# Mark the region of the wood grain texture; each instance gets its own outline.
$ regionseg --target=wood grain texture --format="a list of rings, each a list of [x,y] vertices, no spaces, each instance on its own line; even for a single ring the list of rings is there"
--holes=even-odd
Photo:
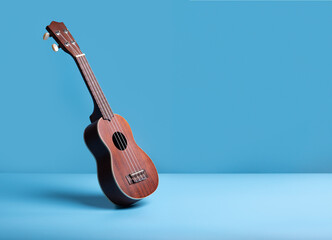
[[[129,205],[149,195],[155,191],[158,185],[158,173],[153,163],[149,157],[136,143],[129,125],[125,119],[119,115],[115,114],[111,121],[105,120],[101,118],[97,121],[88,126],[85,132],[85,141],[88,147],[95,157],[97,162],[98,175],[99,183],[105,194],[110,200],[120,205]],[[133,184],[129,184],[126,178],[129,174],[142,169],[146,170],[148,177],[146,180]],[[115,132],[120,132],[124,134],[127,140],[128,144],[127,148],[122,151],[115,147],[112,137]]]
[[[77,43],[63,22],[53,22],[45,28],[64,51],[71,55],[74,59],[79,69],[91,95],[94,103],[94,111],[90,117],[91,123],[86,129],[84,133],[84,139],[89,149],[96,158],[99,183],[104,193],[110,200],[119,205],[129,205],[149,195],[155,191],[158,185],[158,173],[152,161],[148,156],[136,143],[129,125],[124,118],[113,113],[99,84],[85,56],[80,49]],[[115,132],[120,132],[119,136],[125,136],[127,145],[126,148],[118,145],[124,141],[119,140],[119,137],[115,137],[115,143],[117,143],[118,147],[114,144],[112,137]],[[137,177],[142,173],[139,172],[144,172],[145,179]],[[132,178],[126,179],[131,174],[137,176]]]

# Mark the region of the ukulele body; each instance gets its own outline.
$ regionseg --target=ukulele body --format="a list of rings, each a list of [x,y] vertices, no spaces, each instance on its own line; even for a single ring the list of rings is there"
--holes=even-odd
[[[99,183],[105,195],[113,202],[118,205],[126,206],[130,205],[151,194],[155,191],[158,185],[158,173],[152,161],[149,157],[136,143],[129,125],[125,119],[119,115],[115,114],[110,121],[100,118],[89,125],[84,132],[84,139],[87,146],[94,156],[96,160],[98,177]]]
[[[155,191],[158,185],[158,173],[152,161],[148,156],[136,143],[129,125],[124,118],[113,113],[99,84],[84,54],[64,23],[52,21],[45,29],[49,32],[44,34],[43,39],[45,40],[51,37],[58,43],[51,46],[56,51],[60,48],[71,56],[72,56],[78,67],[92,97],[94,104],[94,112],[90,117],[91,123],[86,129],[84,133],[84,137],[86,144],[96,159],[98,178],[101,187],[106,196],[113,202],[118,205],[127,206],[136,202],[146,197]]]

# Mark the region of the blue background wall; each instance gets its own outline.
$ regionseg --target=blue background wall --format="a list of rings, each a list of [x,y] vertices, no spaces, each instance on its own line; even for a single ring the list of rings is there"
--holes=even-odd
[[[332,172],[332,2],[258,2],[170,1],[45,1],[7,1],[0,7],[1,37],[1,74],[0,103],[1,109],[0,172],[95,172],[95,162],[85,146],[82,137],[85,126],[89,124],[89,116],[92,110],[92,103],[82,79],[72,59],[61,51],[54,53],[51,49],[52,40],[42,41],[45,26],[53,20],[64,21],[85,53],[114,111],[124,116],[131,125],[138,143],[151,157],[161,172]]]

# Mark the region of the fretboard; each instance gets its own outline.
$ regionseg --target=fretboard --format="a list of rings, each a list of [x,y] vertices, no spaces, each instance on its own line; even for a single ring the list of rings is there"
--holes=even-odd
[[[110,120],[114,115],[98,82],[84,54],[80,55],[82,56],[75,57],[76,62],[82,75],[85,82],[94,101],[94,102],[97,106],[104,120]]]

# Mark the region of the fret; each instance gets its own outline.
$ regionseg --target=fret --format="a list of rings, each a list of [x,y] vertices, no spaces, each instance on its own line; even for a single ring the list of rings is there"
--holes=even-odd
[[[125,119],[119,115],[113,113],[86,58],[68,29],[62,22],[53,22],[46,27],[48,34],[43,35],[45,40],[49,37],[53,37],[56,42],[52,47],[55,52],[61,49],[73,57],[81,73],[91,95],[94,103],[94,111],[90,117],[91,123],[86,129],[84,133],[84,140],[89,149],[97,160],[98,178],[101,188],[108,198],[116,204],[123,206],[128,206],[149,195],[155,191],[158,185],[158,174],[153,163],[146,153],[140,148],[136,144],[129,126]]]
[[[79,58],[75,58],[75,60],[85,82],[92,97],[102,115],[103,119],[107,120],[111,120],[114,115],[102,90],[85,56],[85,54],[80,54]]]
[[[58,23],[53,21],[50,25],[46,27],[49,33],[49,34],[44,35],[44,39],[46,39],[50,36],[54,38],[59,45],[54,44],[53,50],[57,51],[60,48],[71,55],[74,59],[81,73],[95,104],[95,109],[94,113],[90,117],[91,121],[95,121],[101,117],[104,119],[111,120],[114,115],[98,82],[88,62],[84,53],[80,49],[77,43],[69,31],[63,23]]]

